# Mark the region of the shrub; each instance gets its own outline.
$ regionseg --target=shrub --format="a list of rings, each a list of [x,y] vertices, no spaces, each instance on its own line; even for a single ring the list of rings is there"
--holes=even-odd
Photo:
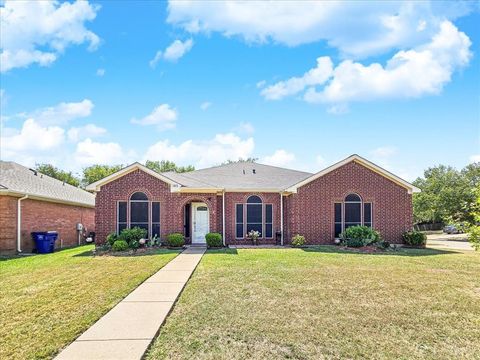
[[[349,227],[340,235],[343,243],[347,246],[357,247],[366,246],[377,242],[381,240],[380,233],[370,227],[357,225]]]
[[[381,249],[384,249],[385,250],[390,248],[390,242],[386,241],[380,241],[376,243],[376,246]]]
[[[107,243],[111,246],[112,246],[114,242],[118,240],[118,236],[115,232],[111,232],[113,233],[108,234],[106,238]]]
[[[417,231],[407,231],[409,232],[405,232],[401,235],[405,243],[410,246],[419,247],[424,247],[426,244],[427,237],[425,233]]]
[[[480,226],[476,225],[472,225],[469,229],[468,234],[468,239],[469,241],[476,251],[480,251]]]
[[[127,242],[123,240],[117,240],[113,243],[112,247],[113,251],[124,251],[128,249],[128,247],[129,247]]]
[[[206,242],[208,247],[219,247],[223,246],[222,235],[218,233],[209,233],[205,235]]]
[[[173,247],[182,247],[185,243],[184,235],[179,233],[174,233],[167,235],[167,245]]]
[[[147,235],[147,231],[144,229],[138,227],[134,227],[134,228],[122,230],[118,238],[127,242],[129,245],[136,241],[138,242],[141,238],[145,238]]]
[[[305,237],[301,235],[297,234],[295,235],[294,235],[291,241],[291,245],[294,246],[301,246],[305,245]]]

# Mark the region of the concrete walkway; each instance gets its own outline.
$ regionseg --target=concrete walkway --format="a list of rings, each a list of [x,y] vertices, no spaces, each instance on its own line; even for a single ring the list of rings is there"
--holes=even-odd
[[[118,360],[125,359],[132,360],[141,358],[154,338],[194,270],[205,252],[206,248],[188,248],[143,283],[132,292],[59,354],[55,359],[113,359]]]

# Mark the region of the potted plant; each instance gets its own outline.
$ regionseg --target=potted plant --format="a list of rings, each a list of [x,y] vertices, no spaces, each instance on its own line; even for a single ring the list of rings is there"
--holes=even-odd
[[[251,230],[247,233],[247,238],[252,239],[253,245],[257,245],[257,241],[260,236],[261,235],[259,231]]]

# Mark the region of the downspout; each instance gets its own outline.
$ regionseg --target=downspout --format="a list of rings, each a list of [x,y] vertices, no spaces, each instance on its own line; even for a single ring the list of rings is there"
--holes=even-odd
[[[285,245],[284,244],[284,233],[283,216],[283,195],[281,191],[280,193],[280,218],[281,236],[281,246]]]
[[[17,200],[17,252],[20,253],[22,252],[21,247],[21,201],[22,201],[28,198],[28,195],[25,195]]]
[[[225,235],[225,190],[223,190],[222,195],[222,232],[223,246],[227,245],[226,244]]]

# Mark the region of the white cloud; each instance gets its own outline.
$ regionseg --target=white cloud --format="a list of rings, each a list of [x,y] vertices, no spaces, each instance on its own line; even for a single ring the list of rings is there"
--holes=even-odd
[[[317,67],[311,70],[301,77],[289,79],[267,87],[260,93],[268,99],[275,100],[304,91],[303,97],[305,101],[313,103],[322,103],[339,104],[343,106],[350,101],[365,101],[388,98],[411,98],[440,93],[445,85],[450,81],[453,72],[467,65],[472,55],[470,51],[471,40],[463,33],[459,31],[450,21],[444,21],[440,27],[440,31],[432,37],[431,41],[414,49],[398,52],[383,66],[378,63],[366,65],[350,60],[345,60],[335,67],[329,76],[310,76],[311,72],[324,68],[323,75],[328,74],[328,57],[322,57],[317,60]],[[320,62],[325,65],[320,66]]]
[[[193,39],[189,39],[183,42],[180,40],[176,40],[169,45],[164,51],[157,51],[154,57],[149,63],[152,68],[155,68],[158,62],[162,59],[167,60],[165,61],[175,62],[182,57],[188,52],[190,51],[194,44]]]
[[[379,147],[371,151],[371,155],[376,158],[388,158],[397,153],[397,149],[395,147],[391,146],[381,146],[383,147]]]
[[[218,164],[230,159],[235,160],[241,158],[247,158],[252,156],[254,148],[254,142],[253,138],[242,139],[233,133],[227,133],[225,134],[217,134],[213,139],[207,140],[188,140],[183,142],[178,145],[174,145],[168,140],[159,141],[148,148],[144,160],[170,160],[182,165],[192,164],[200,168]]]
[[[73,142],[77,142],[82,139],[101,136],[106,134],[107,132],[106,128],[99,127],[94,124],[88,124],[81,127],[74,127],[69,129],[67,133],[68,139]]]
[[[2,129],[1,146],[2,158],[15,158],[15,157],[27,154],[32,154],[54,149],[61,145],[65,141],[64,129],[57,126],[44,127],[33,119],[27,119],[20,130],[12,129],[13,128]]]
[[[106,71],[104,70],[106,69],[100,68],[98,70],[97,68],[96,74],[97,76],[102,77],[104,76]]]
[[[88,138],[77,144],[75,154],[74,152],[74,157],[77,163],[84,166],[95,164],[121,164],[130,162],[130,155],[125,153],[121,146],[117,143],[111,142],[105,143],[95,142]]]
[[[265,157],[261,159],[261,163],[263,163],[269,165],[282,167],[285,166],[292,164],[295,160],[295,155],[286,151],[282,149],[278,149],[280,150],[276,150],[273,154],[269,156],[265,156]]]
[[[316,165],[317,163],[318,167],[323,168],[325,166],[326,162],[324,158],[320,155],[317,155],[316,160]]]
[[[205,102],[203,102],[200,106],[201,110],[205,111],[210,107],[212,106],[212,103],[207,101]]]
[[[285,81],[281,81],[265,88],[261,91],[261,95],[270,100],[278,100],[290,95],[295,94],[303,90],[307,87],[325,83],[332,75],[333,71],[333,64],[331,59],[327,56],[317,58],[317,66],[310,70],[300,77],[294,77]]]
[[[172,108],[169,104],[161,104],[154,109],[150,114],[140,119],[135,118],[131,119],[131,123],[135,124],[144,125],[156,125],[160,131],[175,128],[176,124],[176,121],[178,117],[178,113],[176,109]]]
[[[416,46],[424,42],[438,31],[439,24],[445,19],[453,20],[470,12],[476,5],[472,3],[450,2],[406,2],[396,1],[374,2],[308,1],[303,2],[293,1],[270,2],[238,1],[220,1],[202,2],[191,0],[189,1],[169,1],[167,21],[192,33],[205,32],[203,33],[218,32],[227,37],[240,36],[248,42],[272,42],[294,46],[312,42],[325,41],[331,47],[337,48],[345,56],[361,57],[384,53],[390,50]]]
[[[45,125],[60,124],[64,124],[74,119],[86,117],[90,115],[93,109],[94,105],[92,101],[88,99],[85,99],[79,102],[68,102],[70,103],[63,102],[53,106],[38,109],[28,113],[21,114],[17,114],[16,117],[34,118],[39,123]]]
[[[0,44],[0,71],[5,72],[15,68],[26,67],[34,63],[44,66],[51,65],[69,45],[76,44],[89,43],[88,50],[94,50],[98,45],[100,40],[97,35],[85,27],[85,23],[94,19],[100,7],[96,5],[92,5],[87,1],[77,1],[73,3],[65,2],[61,4],[57,1],[6,1],[0,8],[1,21],[0,26],[1,39]]]
[[[247,122],[241,122],[234,130],[238,132],[248,134],[252,134],[255,132],[255,128],[254,127],[251,123]]]
[[[480,162],[480,154],[476,154],[471,156],[470,157],[469,159],[471,163],[478,162]]]

